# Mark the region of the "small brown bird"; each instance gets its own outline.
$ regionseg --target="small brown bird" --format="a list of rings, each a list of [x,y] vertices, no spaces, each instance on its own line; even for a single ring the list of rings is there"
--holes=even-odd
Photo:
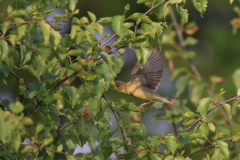
[[[112,88],[116,90],[121,93],[128,94],[138,98],[141,99],[148,101],[149,102],[144,103],[139,106],[139,111],[144,112],[146,108],[145,105],[154,101],[157,102],[163,102],[171,105],[175,107],[179,107],[163,97],[162,97],[155,93],[160,83],[161,78],[162,78],[164,67],[164,60],[163,55],[160,55],[160,52],[155,49],[151,49],[151,54],[143,68],[141,70],[140,65],[138,61],[131,73],[131,78],[130,82],[126,83],[121,81],[115,81],[115,86],[111,86],[110,88]]]

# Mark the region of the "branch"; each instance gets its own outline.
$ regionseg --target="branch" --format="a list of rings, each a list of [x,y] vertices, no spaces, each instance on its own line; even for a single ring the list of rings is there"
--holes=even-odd
[[[188,154],[183,157],[185,158],[191,155],[199,152],[209,148],[215,147],[217,144],[213,145],[211,145],[209,146],[196,151]],[[231,138],[229,139],[224,141],[224,142],[231,141],[233,139]]]
[[[84,66],[78,70],[78,71],[74,73],[70,76],[67,76],[65,77],[53,88],[54,90],[63,83],[70,78],[76,75],[83,69],[87,67],[87,65]],[[50,91],[53,89],[49,90]]]
[[[55,21],[46,21],[46,23],[50,24],[51,23],[55,23],[62,22],[66,23],[75,24],[81,27],[87,26],[85,25],[84,25],[70,21],[64,20],[57,20]],[[27,21],[23,22],[18,22],[8,23],[11,25],[26,24],[30,24],[39,23],[42,21]],[[0,26],[3,26],[5,24],[0,24]],[[96,25],[93,24],[88,24],[94,26]]]
[[[122,136],[124,141],[126,141],[125,135],[124,134],[123,129],[117,115],[115,111],[111,105],[110,106],[110,107],[112,111],[113,112],[119,126],[121,131]],[[109,103],[109,102],[104,93],[102,95],[107,103]],[[125,147],[127,151],[128,152],[129,152],[127,144]]]
[[[180,28],[176,19],[174,12],[172,8],[172,6],[170,6],[170,15],[175,28],[181,45],[184,51],[186,51],[186,46],[184,42],[184,40],[181,29]],[[197,69],[191,58],[188,58],[188,60],[193,71],[199,81],[202,81],[202,77],[198,70]],[[231,121],[224,110],[221,107],[220,110],[224,117],[228,120],[230,124],[234,124],[234,122],[231,122]],[[209,96],[212,96],[213,94],[211,90],[207,87],[205,87],[205,89]]]
[[[134,151],[135,152],[131,152],[123,155],[115,159],[116,160],[117,160],[128,155],[140,152],[141,151],[145,150],[149,147],[142,149]]]
[[[38,104],[37,106],[39,106],[39,104],[42,108],[42,103],[41,105],[42,102],[41,103],[35,95],[34,97]],[[10,74],[12,75],[19,80],[20,80],[20,76],[19,78],[15,73],[11,71]],[[27,84],[25,83],[23,83],[28,91],[30,91],[30,90]]]
[[[34,107],[26,116],[28,116],[37,109],[38,106],[42,104],[41,103],[44,101],[42,100],[37,104],[38,105]]]
[[[52,25],[48,20],[47,22],[47,19],[43,16],[41,12],[39,12],[40,11],[36,8],[38,7],[35,7],[38,12],[46,22],[56,31],[63,37],[63,35],[53,26]]]
[[[145,11],[145,15],[146,15],[154,9],[168,1],[170,0],[166,0],[162,2],[161,2],[158,4],[152,7],[146,12]],[[106,42],[105,42],[99,47],[102,48],[104,46],[118,34],[114,34],[113,36],[109,38]],[[127,17],[124,21],[128,20],[128,19]],[[127,44],[124,44],[125,47],[128,43],[125,43]],[[137,21],[132,22],[134,23]],[[121,46],[120,48],[122,48]]]
[[[236,100],[240,97],[240,95],[239,95],[237,96],[236,96],[221,103],[214,105],[211,109],[207,111],[207,115],[208,114],[215,109],[225,103],[227,103],[231,101]],[[188,132],[191,128],[199,122],[203,117],[202,116],[198,118],[192,125],[187,128],[184,132]],[[181,136],[177,138],[177,142],[181,137]]]

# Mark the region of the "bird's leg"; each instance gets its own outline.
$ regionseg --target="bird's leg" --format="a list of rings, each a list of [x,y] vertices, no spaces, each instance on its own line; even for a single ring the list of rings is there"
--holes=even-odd
[[[139,108],[139,112],[145,112],[147,108],[145,107],[144,106],[152,102],[153,101],[149,101],[147,102],[142,104],[137,108]]]

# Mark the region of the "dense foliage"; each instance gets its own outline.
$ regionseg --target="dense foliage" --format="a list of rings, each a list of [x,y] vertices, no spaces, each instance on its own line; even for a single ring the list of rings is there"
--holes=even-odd
[[[97,19],[93,12],[88,12],[88,17],[76,18],[79,11],[76,7],[77,0],[24,0],[16,1],[7,7],[7,14],[0,19],[1,32],[0,43],[0,89],[4,93],[16,83],[19,87],[19,92],[15,102],[0,98],[0,159],[24,159],[28,158],[47,159],[111,159],[110,155],[116,155],[117,159],[150,159],[154,160],[161,159],[190,159],[192,154],[202,151],[207,159],[229,159],[240,158],[240,151],[238,147],[240,139],[239,114],[239,101],[240,90],[240,68],[233,73],[233,78],[236,88],[236,97],[224,101],[224,88],[219,91],[215,89],[218,84],[224,82],[223,78],[215,76],[211,77],[209,82],[203,80],[191,59],[195,56],[195,51],[188,49],[199,41],[192,36],[198,29],[197,25],[193,22],[188,22],[188,10],[184,8],[185,3],[192,3],[202,18],[207,7],[208,0],[138,0],[137,3],[143,3],[150,8],[146,13],[134,13],[126,18],[125,14],[131,9],[128,4],[123,10],[123,14]],[[166,135],[146,136],[145,129],[138,120],[134,112],[138,112],[138,108],[134,103],[118,104],[107,98],[104,94],[113,83],[115,77],[121,71],[124,61],[113,53],[125,54],[125,46],[135,51],[138,62],[143,66],[150,54],[150,48],[161,48],[163,45],[166,49],[163,54],[173,73],[171,79],[176,81],[176,87],[178,91],[172,101],[181,108],[178,109],[167,105],[165,109],[165,114],[157,114],[150,120],[169,120],[175,128],[175,123],[183,124],[177,132]],[[50,15],[54,10],[46,10],[50,3],[57,8],[68,6],[63,15],[54,15],[54,21],[47,21],[46,17]],[[87,142],[91,146],[95,146],[92,152],[87,154],[80,153],[73,155],[76,145],[84,146]],[[190,64],[191,68],[179,67],[174,66],[173,59],[185,59]],[[118,130],[110,129],[111,119],[108,113],[110,107],[118,123]],[[110,38],[109,34],[102,35],[104,26],[110,24],[116,34]],[[61,35],[61,26],[71,24],[71,33]],[[239,17],[231,21],[235,33],[239,26]],[[181,26],[177,22],[172,7],[175,7],[181,18]],[[19,77],[18,71],[22,71],[33,77],[30,82],[28,77]],[[118,35],[117,41],[111,46],[106,45],[108,41]],[[149,12],[155,14],[159,21],[154,21],[148,16]],[[164,19],[169,12],[174,25]],[[163,108],[163,103],[155,103],[152,108]],[[26,138],[31,139],[31,144],[22,143]],[[165,145],[168,149],[160,150],[158,145]],[[121,138],[112,136],[117,132],[121,133]],[[96,39],[96,33],[104,38]],[[235,11],[239,14],[239,8],[235,7]],[[183,31],[187,37],[183,39]],[[59,120],[67,119],[66,123]],[[118,148],[124,148],[123,152]],[[74,81],[78,81],[77,85]]]

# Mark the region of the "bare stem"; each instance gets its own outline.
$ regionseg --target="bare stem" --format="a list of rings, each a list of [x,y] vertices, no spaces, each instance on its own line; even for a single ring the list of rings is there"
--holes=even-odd
[[[19,78],[12,70],[10,73],[12,75],[19,80],[20,80],[20,76]],[[35,95],[34,97],[38,104],[39,107],[39,105],[42,106],[42,103],[41,105],[42,101],[41,103]],[[30,91],[30,90],[27,84],[25,83],[23,83],[28,91]]]
[[[203,148],[193,152],[186,155],[183,157],[185,158],[189,156],[204,150],[210,148],[215,147],[217,144],[213,145],[211,145],[207,147]],[[230,141],[233,139],[231,138],[230,139],[223,141],[225,142]]]
[[[122,136],[124,141],[126,141],[125,135],[124,134],[123,129],[117,115],[115,110],[114,110],[112,106],[110,106],[111,109],[114,114],[115,117],[120,128]],[[105,99],[107,103],[109,102],[104,93],[102,95],[104,99]],[[125,147],[127,151],[128,152],[129,152],[127,144]]]
[[[236,96],[225,101],[221,103],[214,105],[211,109],[207,111],[207,115],[208,114],[215,109],[225,103],[227,103],[234,100],[238,99],[240,96],[240,95],[238,96]],[[200,121],[203,117],[202,116],[198,118],[192,125],[187,128],[184,132],[187,132]],[[177,138],[177,142],[181,137],[181,136]]]
[[[162,2],[161,2],[156,5],[152,7],[146,12],[145,11],[145,15],[146,15],[154,9],[168,1],[170,0],[166,0]],[[113,36],[109,38],[106,42],[105,42],[99,47],[102,48],[104,46],[118,34],[114,34]],[[125,47],[128,43],[125,43],[127,44],[124,44]],[[125,21],[129,19],[127,18],[126,18]],[[137,21],[132,22],[134,23]],[[121,46],[120,48],[122,48]]]

